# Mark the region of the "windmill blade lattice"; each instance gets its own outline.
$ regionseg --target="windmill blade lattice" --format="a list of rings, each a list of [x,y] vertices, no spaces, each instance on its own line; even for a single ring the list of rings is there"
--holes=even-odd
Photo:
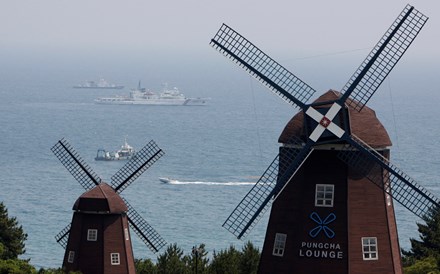
[[[295,106],[296,105],[302,108],[304,105],[316,91],[308,85],[271,58],[249,41],[224,23],[211,41],[211,45],[226,56],[234,60],[237,64],[245,69],[253,76],[269,88],[273,92],[277,94],[287,102]]]
[[[419,12],[411,6],[407,5],[398,17],[380,40],[373,49],[368,56],[349,80],[342,90],[343,96],[340,101],[345,101],[349,95],[352,100],[347,103],[359,112],[369,100],[414,40],[428,19],[429,18]]]
[[[245,237],[248,233],[259,221],[270,206],[275,196],[280,192],[310,154],[313,150],[309,145],[303,146],[302,140],[296,139],[292,139],[292,148],[284,153],[282,158],[278,155],[256,183],[232,212],[223,225],[224,227],[239,239]]]
[[[345,163],[353,168],[362,175],[381,188],[394,199],[414,214],[423,219],[433,209],[440,209],[440,200],[433,195],[427,190],[418,184],[410,177],[388,161],[388,160],[378,153],[372,148],[353,135],[350,142],[351,146],[347,145],[347,149],[340,152],[337,156]],[[383,176],[381,172],[374,172],[383,168],[389,173]]]
[[[273,92],[289,103],[302,109],[304,116],[304,125],[307,125],[307,119],[314,120],[313,124],[317,124],[315,128],[306,128],[306,134],[310,134],[305,145],[297,143],[294,155],[290,160],[279,158],[281,154],[275,159],[260,179],[235,209],[223,225],[227,229],[239,238],[246,235],[268,208],[274,196],[280,193],[312,151],[315,145],[330,142],[345,142],[352,145],[352,154],[344,152],[341,157],[346,163],[360,169],[362,173],[368,174],[366,167],[375,169],[384,168],[389,174],[389,181],[383,182],[383,178],[369,178],[377,184],[399,202],[417,215],[424,215],[430,208],[439,206],[438,199],[418,185],[414,181],[375,152],[370,147],[354,136],[350,135],[349,119],[346,105],[360,112],[363,107],[370,99],[387,76],[397,63],[421,30],[428,18],[408,4],[372,51],[344,87],[340,97],[332,102],[318,102],[306,106],[306,101],[314,94],[314,90],[272,59],[242,36],[226,25],[222,25],[210,44],[219,51],[234,61],[259,80]],[[356,159],[369,159],[369,165],[357,164],[354,155],[363,155]],[[329,104],[333,104],[324,115],[316,107]],[[345,124],[333,119],[342,119]],[[283,169],[282,164],[289,167]],[[280,163],[284,159],[287,163]],[[338,123],[344,125],[343,129]],[[287,148],[282,148],[285,153]]]
[[[71,228],[71,224],[69,223],[66,227],[59,232],[55,237],[56,241],[65,249],[67,245],[68,240],[68,236]]]
[[[117,192],[121,192],[164,154],[164,153],[152,139],[147,145],[143,148],[112,177],[113,189]],[[56,156],[77,181],[88,191],[101,183],[101,179],[85,162],[66,140],[62,139],[55,144],[51,149]],[[143,219],[123,197],[121,197],[125,203],[128,209],[127,215],[129,223],[135,232],[148,247],[154,252],[160,250],[166,243],[160,235]],[[64,229],[55,236],[56,241],[62,246],[66,248],[71,227],[69,223]]]
[[[101,182],[100,178],[85,162],[79,155],[65,139],[61,139],[50,149],[65,167],[72,175],[86,190],[90,190]]]
[[[116,174],[111,177],[111,181],[112,187],[116,192],[120,193],[126,188],[135,180],[146,170],[160,158],[165,154],[157,145],[152,139],[148,144],[143,147],[140,151],[136,152],[135,156],[120,169]]]
[[[166,245],[166,241],[154,230],[155,229],[144,220],[124,198],[123,199],[128,208],[127,214],[128,220],[135,232],[144,243],[155,253],[161,249],[162,247]]]

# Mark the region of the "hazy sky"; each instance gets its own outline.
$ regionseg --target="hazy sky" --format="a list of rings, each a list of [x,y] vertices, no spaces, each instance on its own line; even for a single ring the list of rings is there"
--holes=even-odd
[[[279,52],[297,52],[299,57],[303,54],[324,54],[373,47],[408,2],[401,0],[317,0],[313,1],[281,0],[264,1],[254,0],[173,0],[152,1],[144,0],[38,0],[0,0],[0,50],[9,52],[13,49],[24,51],[52,50],[65,52],[100,51],[131,52],[139,51],[168,52],[207,52],[213,50],[207,45],[223,21],[265,50]],[[415,0],[409,3],[431,18],[416,41],[417,51],[424,54],[435,55],[438,61],[440,54],[439,46],[440,38],[440,0]]]

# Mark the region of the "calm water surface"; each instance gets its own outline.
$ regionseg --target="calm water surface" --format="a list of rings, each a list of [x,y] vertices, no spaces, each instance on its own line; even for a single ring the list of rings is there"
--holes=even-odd
[[[39,267],[59,267],[65,250],[54,241],[54,236],[71,221],[73,203],[83,190],[51,152],[50,148],[61,138],[66,137],[84,159],[103,179],[108,180],[125,162],[94,162],[97,148],[118,149],[127,135],[129,144],[139,149],[153,138],[166,154],[122,193],[139,213],[159,232],[168,243],[176,243],[188,253],[193,245],[205,243],[209,251],[224,249],[233,244],[239,248],[244,243],[221,227],[225,219],[277,154],[277,137],[296,110],[269,92],[241,71],[234,70],[228,62],[217,71],[180,74],[170,71],[160,73],[146,69],[144,73],[134,70],[108,71],[107,79],[127,86],[124,90],[80,90],[70,88],[96,74],[92,69],[79,71],[62,67],[42,69],[22,67],[2,68],[0,79],[0,119],[2,140],[0,147],[2,154],[0,158],[0,200],[5,203],[11,216],[15,216],[28,234],[25,258],[31,258],[31,263]],[[386,88],[378,93],[370,103],[388,129],[394,144],[392,155],[393,162],[434,193],[440,195],[438,167],[440,166],[439,145],[440,125],[427,122],[440,115],[438,107],[439,94],[431,91],[415,94],[409,90],[389,92]],[[176,85],[188,96],[212,97],[210,105],[201,107],[124,106],[96,105],[92,101],[97,97],[128,93],[129,87],[135,87],[139,79],[149,88],[158,89],[168,78],[175,81],[169,85]],[[421,221],[397,205],[396,211],[401,247],[409,248],[408,238],[417,236],[415,221]],[[268,213],[246,239],[262,248]],[[134,236],[135,257],[156,257]],[[171,185],[160,184],[158,177],[176,178],[180,183]]]

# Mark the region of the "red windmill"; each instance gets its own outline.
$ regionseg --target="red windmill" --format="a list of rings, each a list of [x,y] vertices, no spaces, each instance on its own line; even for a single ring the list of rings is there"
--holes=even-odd
[[[67,271],[80,271],[84,273],[113,273],[117,274],[128,273],[135,273],[134,260],[129,229],[129,224],[136,233],[152,251],[156,252],[166,244],[162,238],[119,194],[148,168],[164,154],[162,150],[158,148],[154,141],[151,141],[124,165],[111,179],[111,185],[104,183],[79,156],[64,138],[55,144],[51,149],[60,161],[73,176],[87,191],[78,198],[73,207],[74,212],[72,222],[57,235],[56,239],[66,250],[63,262],[63,269]]]
[[[371,109],[364,107],[415,38],[428,18],[408,4],[341,91],[329,91],[310,104],[306,103],[316,91],[291,73],[227,25],[223,25],[211,41],[212,46],[231,59],[287,102],[300,107],[301,111],[287,124],[279,140],[282,144],[278,155],[263,175],[230,215],[223,226],[239,238],[245,237],[265,212],[272,206],[258,273],[402,273],[400,254],[392,198],[421,218],[430,210],[440,210],[440,201],[396,167],[389,162],[389,147],[391,143],[385,130]]]

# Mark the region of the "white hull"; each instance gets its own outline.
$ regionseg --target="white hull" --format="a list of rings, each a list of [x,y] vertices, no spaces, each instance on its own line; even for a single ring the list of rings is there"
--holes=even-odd
[[[169,90],[165,88],[159,95],[151,91],[148,91],[140,87],[140,83],[138,88],[130,92],[129,96],[124,96],[106,97],[95,99],[95,103],[99,104],[122,105],[157,105],[180,106],[197,106],[205,105],[210,98],[187,98],[176,88]]]
[[[98,149],[97,154],[95,158],[96,161],[105,161],[124,160],[128,160],[135,156],[135,149],[129,145],[128,144],[126,140],[125,141],[124,145],[122,145],[120,149],[115,152],[105,151],[107,150],[102,149]]]
[[[182,106],[189,105],[187,106],[198,105],[205,105],[208,99],[200,98],[196,98],[174,99],[136,99],[126,98],[111,97],[107,98],[99,98],[94,101],[98,104],[121,105],[161,105],[178,106]]]
[[[166,177],[162,177],[158,179],[163,183],[169,184],[170,183],[176,182],[177,181]]]
[[[125,87],[121,85],[119,85],[111,84],[106,81],[107,80],[101,79],[97,82],[93,81],[87,81],[86,83],[74,86],[73,87],[73,88],[82,89],[121,89]]]
[[[105,86],[101,87],[102,86],[92,86],[76,85],[78,86],[73,86],[73,88],[78,89],[122,89],[125,87],[123,86],[107,86],[109,87]]]

